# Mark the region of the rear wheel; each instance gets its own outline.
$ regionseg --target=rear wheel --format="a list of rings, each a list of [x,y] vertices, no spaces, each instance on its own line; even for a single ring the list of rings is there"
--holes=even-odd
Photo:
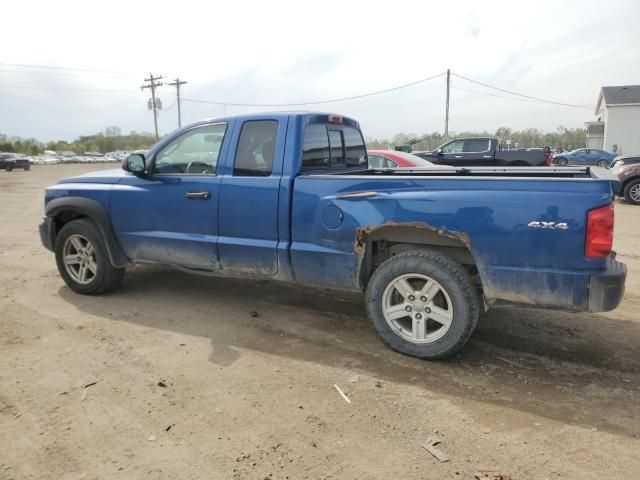
[[[31,165],[32,164],[29,163],[25,164],[24,169],[24,171],[29,171],[31,169]]]
[[[560,157],[556,159],[556,162],[558,166],[566,166],[568,165],[568,161],[567,159],[563,157]]]
[[[600,160],[597,162],[597,166],[600,167],[604,168],[608,167],[609,164],[610,163],[605,160]]]
[[[368,315],[373,322],[379,336],[392,348],[404,354],[426,359],[441,359],[452,355],[462,348],[476,327],[479,314],[479,298],[475,287],[469,275],[464,268],[446,256],[431,250],[424,249],[404,252],[388,259],[375,271],[367,287],[366,304]]]
[[[5,167],[6,171],[9,172],[13,170],[13,164],[9,163],[7,163]]]
[[[107,250],[99,231],[93,222],[85,218],[68,222],[61,230],[57,236],[55,244],[55,252],[58,269],[64,281],[73,291],[83,294],[97,294],[106,292],[119,286],[122,280],[125,269],[113,267],[109,260]]]
[[[640,179],[636,179],[627,184],[624,190],[624,196],[626,201],[636,205],[640,205]]]

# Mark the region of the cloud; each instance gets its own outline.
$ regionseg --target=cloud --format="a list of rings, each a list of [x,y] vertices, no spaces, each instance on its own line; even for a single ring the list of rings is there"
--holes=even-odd
[[[466,16],[465,19],[465,35],[464,33],[465,38],[477,38],[480,33],[480,28],[477,17],[473,13]]]

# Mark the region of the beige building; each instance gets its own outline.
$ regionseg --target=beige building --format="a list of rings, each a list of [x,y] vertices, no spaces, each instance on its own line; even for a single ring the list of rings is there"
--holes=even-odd
[[[599,121],[585,123],[587,130],[587,148],[600,148],[612,152],[622,154],[631,154],[640,153],[640,85],[630,85],[628,86],[607,86],[601,88],[595,111]]]

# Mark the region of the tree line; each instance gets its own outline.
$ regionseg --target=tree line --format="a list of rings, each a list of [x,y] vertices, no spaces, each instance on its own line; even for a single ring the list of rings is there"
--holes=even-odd
[[[586,128],[568,129],[560,125],[555,132],[547,132],[534,128],[522,130],[513,130],[507,127],[501,127],[492,133],[486,131],[467,131],[451,133],[448,139],[471,137],[496,137],[504,143],[511,139],[511,148],[517,148],[545,147],[569,149],[583,148],[586,144]],[[399,133],[395,135],[390,139],[376,139],[369,137],[365,140],[369,149],[388,149],[397,146],[412,144],[412,151],[433,150],[446,142],[443,135],[439,131],[422,135]],[[414,144],[413,140],[421,140]]]
[[[41,142],[34,138],[9,137],[0,133],[0,152],[13,152],[31,155],[42,154],[44,150],[61,151],[71,151],[80,155],[86,152],[98,152],[103,154],[108,152],[120,150],[128,151],[149,149],[156,141],[152,133],[134,131],[124,134],[118,126],[111,126],[100,132],[92,135],[82,136],[71,142],[63,141],[56,141],[45,143]],[[511,139],[511,148],[519,147],[523,148],[548,146],[552,148],[559,147],[566,149],[572,149],[584,147],[586,143],[586,130],[581,128],[570,129],[560,126],[553,132],[547,132],[534,128],[522,130],[513,130],[507,127],[500,127],[493,133],[485,131],[469,131],[453,133],[448,138],[482,136],[495,136],[504,142]],[[412,140],[421,139],[411,147],[414,151],[423,150],[432,150],[445,143],[444,136],[438,132],[423,135],[399,133],[389,139],[376,139],[368,137],[366,142],[369,149],[386,149],[409,144]]]
[[[0,133],[0,151],[20,153],[30,155],[42,154],[46,149],[58,152],[69,151],[79,155],[89,152],[104,153],[121,150],[125,151],[140,150],[145,150],[151,147],[155,142],[155,137],[152,133],[132,131],[125,135],[118,126],[111,126],[102,131],[92,135],[81,136],[70,142],[61,140],[61,141],[42,142],[34,138],[9,137]]]

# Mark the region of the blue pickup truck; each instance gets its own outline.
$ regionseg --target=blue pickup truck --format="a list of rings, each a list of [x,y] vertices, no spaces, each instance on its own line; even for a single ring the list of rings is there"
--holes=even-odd
[[[598,312],[614,309],[622,299],[627,267],[616,261],[612,251],[614,179],[604,168],[553,168],[503,167],[399,169],[368,169],[366,147],[357,122],[344,116],[305,112],[277,112],[206,120],[178,129],[144,154],[133,154],[123,161],[122,169],[94,172],[66,179],[46,189],[44,222],[40,225],[41,241],[54,253],[62,279],[79,294],[99,294],[120,286],[126,267],[136,264],[160,264],[199,274],[272,279],[320,287],[359,291],[365,293],[367,313],[379,335],[389,346],[405,354],[431,359],[444,358],[460,350],[474,330],[480,313],[498,303]]]

